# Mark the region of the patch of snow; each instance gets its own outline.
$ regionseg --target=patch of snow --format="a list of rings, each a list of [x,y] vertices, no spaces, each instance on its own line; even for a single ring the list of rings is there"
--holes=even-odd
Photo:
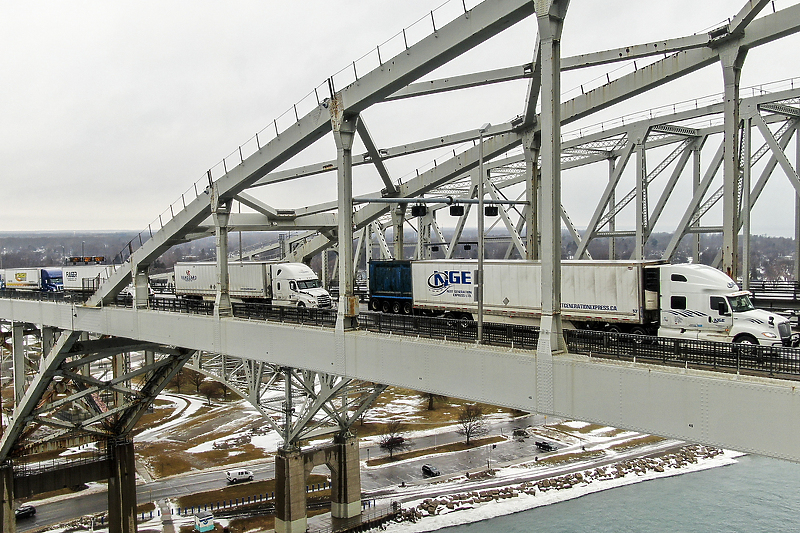
[[[725,453],[712,458],[705,459],[678,469],[668,469],[663,472],[650,471],[642,475],[630,473],[620,478],[577,485],[567,489],[538,492],[533,496],[522,492],[516,497],[503,500],[475,504],[470,508],[463,508],[456,512],[445,512],[441,514],[422,518],[416,522],[390,523],[386,531],[401,533],[419,533],[437,530],[442,528],[476,522],[531,509],[618,487],[645,481],[713,468],[734,463],[738,454],[725,451]],[[405,508],[415,507],[424,500],[418,500],[403,504]]]

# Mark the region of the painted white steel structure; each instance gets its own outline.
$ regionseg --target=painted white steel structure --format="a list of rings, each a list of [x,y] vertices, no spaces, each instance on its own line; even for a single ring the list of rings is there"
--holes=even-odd
[[[567,354],[553,358],[553,409],[543,409],[537,384],[537,353],[363,332],[344,333],[333,330],[228,318],[116,308],[73,307],[51,303],[19,300],[0,300],[0,314],[27,321],[50,323],[59,328],[90,331],[166,345],[170,344],[288,367],[301,366],[309,370],[538,412],[551,414],[792,460],[800,461],[800,388],[792,381],[625,362]]]
[[[800,194],[800,142],[794,166],[786,151],[800,124],[800,93],[792,80],[769,91],[742,92],[739,81],[748,51],[800,31],[800,4],[769,12],[769,0],[751,0],[712,31],[561,58],[561,39],[570,4],[568,0],[487,0],[481,3],[449,2],[459,8],[443,21],[432,11],[430,32],[405,46],[393,58],[377,47],[374,64],[343,81],[340,72],[313,94],[213,168],[129,244],[115,273],[82,305],[0,299],[0,317],[13,323],[15,413],[0,442],[0,460],[27,437],[27,423],[49,424],[65,435],[80,428],[83,438],[125,438],[146,405],[176,370],[190,358],[203,371],[203,353],[221,358],[217,372],[245,383],[241,391],[256,396],[268,375],[284,372],[285,397],[291,399],[294,386],[308,388],[310,400],[283,432],[288,446],[312,425],[313,413],[325,410],[332,425],[345,432],[354,415],[387,384],[590,421],[800,461],[798,391],[787,381],[595,359],[567,353],[561,325],[561,228],[569,230],[577,258],[589,258],[592,240],[607,238],[610,258],[619,257],[618,237],[634,237],[629,259],[644,259],[646,243],[672,194],[690,177],[690,197],[663,258],[673,260],[685,235],[712,232],[724,235],[715,265],[736,278],[740,229],[747,251],[750,210],[777,168]],[[536,353],[381,335],[356,330],[355,255],[372,248],[362,244],[375,236],[382,257],[404,258],[405,204],[359,203],[353,196],[353,166],[373,166],[378,188],[364,197],[408,199],[423,196],[474,199],[485,189],[489,204],[515,194],[525,207],[502,208],[499,216],[509,235],[508,256],[541,260],[542,323]],[[301,262],[335,247],[338,253],[339,313],[336,330],[271,324],[232,318],[228,233],[235,231],[302,231],[282,244],[283,259]],[[524,79],[528,82],[519,115],[485,130],[454,131],[383,148],[367,126],[362,112],[377,104]],[[147,273],[154,261],[175,244],[211,235],[216,238],[215,303],[213,317],[149,311]],[[645,116],[562,135],[562,127],[576,124],[612,106],[706,67],[721,68],[721,97],[649,112]],[[438,68],[532,15],[539,29],[528,64],[421,81]],[[598,163],[605,186],[585,231],[577,230],[562,202],[562,174],[576,167]],[[319,205],[287,209],[270,206],[258,193],[283,182],[322,173],[335,173],[337,197]],[[451,241],[446,243],[434,215],[443,205],[433,207],[417,221],[416,258],[430,258],[431,242],[439,242],[452,260],[470,211],[468,204]],[[631,61],[633,67],[563,102],[560,73]],[[386,160],[451,146],[454,153],[400,181],[391,174]],[[330,133],[337,158],[285,169],[287,162]],[[27,360],[22,336],[26,323],[38,324],[45,347],[38,361]],[[89,417],[69,422],[45,415],[42,402],[54,408],[83,401]],[[350,378],[382,385],[360,387],[363,403],[331,405],[351,384]],[[102,358],[110,358],[115,372],[107,383],[79,370]],[[150,353],[141,369],[127,368],[117,354],[140,349]],[[114,308],[115,296],[132,283],[135,309]],[[628,164],[636,176],[631,190],[619,191]],[[631,231],[618,229],[628,206],[634,217]],[[650,202],[657,178],[664,183],[656,203]],[[361,139],[366,153],[353,154],[355,136]],[[132,390],[133,378],[144,378],[144,390]],[[721,206],[721,218],[712,222],[713,206]],[[290,419],[291,401],[278,408]],[[394,229],[391,245],[383,234],[388,226]],[[233,212],[237,201],[251,212]],[[90,340],[88,333],[116,338]],[[98,400],[100,393],[110,394],[110,403]],[[235,371],[224,358],[237,358]],[[747,253],[741,268],[749,272]],[[714,155],[705,159],[706,144]]]

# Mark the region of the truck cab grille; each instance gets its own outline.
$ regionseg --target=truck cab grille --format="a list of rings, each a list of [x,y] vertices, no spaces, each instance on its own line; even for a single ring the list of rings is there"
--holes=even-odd
[[[321,296],[317,296],[317,304],[319,308],[330,308],[331,306],[331,299],[329,295],[319,295]]]

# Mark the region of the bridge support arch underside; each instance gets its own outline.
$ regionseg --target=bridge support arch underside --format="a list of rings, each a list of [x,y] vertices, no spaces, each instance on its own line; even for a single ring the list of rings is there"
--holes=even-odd
[[[307,450],[280,448],[276,456],[276,510],[275,529],[276,533],[302,533],[307,530],[306,499],[306,480],[315,466],[327,465],[331,473],[331,514],[333,519],[346,519],[358,516],[361,511],[361,506],[358,440],[353,436],[336,435],[332,444]]]
[[[337,332],[332,329],[247,320],[108,307],[104,309],[77,306],[65,314],[60,304],[19,300],[0,300],[0,316],[13,316],[24,321],[89,329],[93,332],[206,351],[363,380],[571,418],[796,461],[800,461],[800,392],[795,381],[764,377],[605,359],[586,355],[562,354],[552,358],[552,410],[544,409],[538,400],[537,359],[536,352],[359,331]]]

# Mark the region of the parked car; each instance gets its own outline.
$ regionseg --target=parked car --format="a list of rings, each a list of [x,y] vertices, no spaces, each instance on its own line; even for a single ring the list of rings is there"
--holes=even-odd
[[[36,511],[35,507],[31,505],[23,505],[15,510],[15,515],[16,519],[33,517],[35,515]]]
[[[440,471],[434,466],[430,464],[424,464],[422,467],[423,476],[428,477],[435,477],[440,475]]]
[[[255,478],[252,472],[248,470],[235,470],[233,471],[226,471],[226,476],[229,483],[236,483],[240,481],[251,481]]]
[[[558,447],[552,443],[545,441],[536,441],[535,444],[539,450],[550,452],[550,451],[554,451],[558,449]]]

